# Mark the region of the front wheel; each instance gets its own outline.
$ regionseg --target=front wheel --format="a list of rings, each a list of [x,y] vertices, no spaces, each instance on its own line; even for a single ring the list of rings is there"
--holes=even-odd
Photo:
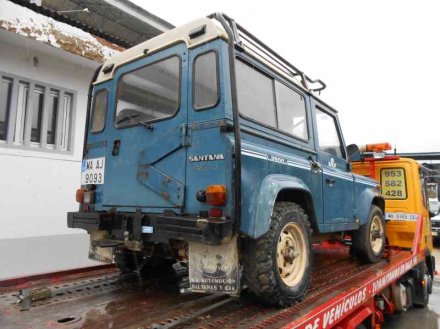
[[[299,205],[287,202],[277,202],[274,207],[269,231],[261,237],[255,240],[248,239],[244,242],[243,259],[243,274],[246,282],[251,290],[264,302],[271,305],[285,307],[303,299],[310,285],[312,257],[311,233],[307,216]]]
[[[352,246],[354,254],[367,263],[377,263],[382,257],[385,245],[386,238],[385,231],[385,223],[382,211],[379,207],[373,205],[371,209],[369,218],[367,223],[354,232],[352,236]]]

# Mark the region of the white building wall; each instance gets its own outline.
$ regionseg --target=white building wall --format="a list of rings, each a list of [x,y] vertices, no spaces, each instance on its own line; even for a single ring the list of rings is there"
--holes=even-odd
[[[18,35],[5,31],[0,31],[0,71],[28,79],[50,84],[75,91],[74,113],[73,117],[71,138],[73,138],[71,154],[63,154],[50,151],[30,150],[19,149],[0,144],[0,203],[1,207],[0,218],[1,227],[0,232],[0,239],[30,237],[50,235],[78,233],[80,230],[67,229],[66,212],[75,210],[79,207],[75,200],[75,191],[80,185],[80,169],[86,112],[86,107],[88,87],[97,63]]]

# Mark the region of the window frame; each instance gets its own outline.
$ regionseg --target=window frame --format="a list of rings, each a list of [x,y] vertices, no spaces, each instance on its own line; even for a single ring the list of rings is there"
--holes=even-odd
[[[302,93],[298,92],[288,84],[285,83],[277,79],[274,80],[283,85],[294,92],[303,97],[304,104],[306,125],[307,135],[307,139],[304,139],[298,136],[296,136],[292,134],[280,129],[277,126],[277,131],[286,135],[290,137],[292,137],[298,140],[306,143],[310,141],[311,137],[310,135],[309,120],[308,112],[306,102],[306,97]],[[279,118],[278,111],[278,106],[277,97],[275,97],[276,105],[276,109],[277,123],[278,125],[278,116]],[[275,84],[274,82],[275,96],[277,96]]]
[[[196,111],[202,111],[210,109],[217,107],[220,102],[221,96],[220,74],[219,63],[220,58],[218,52],[214,49],[210,49],[210,50],[197,54],[192,61],[192,67],[191,71],[192,77],[192,90],[191,94],[192,98],[192,108]],[[195,71],[197,59],[202,56],[210,53],[214,53],[215,57],[216,65],[215,67],[216,71],[217,93],[217,97],[216,102],[212,105],[207,106],[199,108],[195,106],[195,88],[196,84],[195,75]]]
[[[0,140],[0,148],[5,148],[26,150],[30,150],[38,152],[45,152],[53,154],[63,154],[72,155],[74,151],[74,145],[76,124],[77,91],[65,88],[61,86],[6,72],[0,70],[0,77],[13,80],[10,93],[7,111],[8,122],[7,123],[6,140]],[[47,144],[47,124],[49,108],[50,105],[48,101],[51,91],[55,91],[59,93],[58,107],[58,111],[64,111],[64,96],[70,95],[70,105],[69,114],[66,118],[68,121],[68,128],[67,145],[62,147],[61,142],[62,134],[61,130],[65,124],[61,120],[64,115],[58,115],[56,125],[56,135],[54,144]],[[26,118],[26,112],[29,106],[33,106],[31,95],[35,91],[36,87],[43,87],[43,103],[40,133],[40,142],[31,142],[31,121],[33,114]],[[17,121],[18,106],[23,103],[23,99],[19,99],[19,91],[20,85],[27,85],[28,90],[25,108],[19,110],[24,118],[24,122],[20,126],[22,125],[23,133],[23,141],[19,141],[15,140]]]
[[[241,112],[238,107],[238,111],[240,118],[244,119],[250,122],[268,129],[299,142],[306,144],[310,144],[312,137],[310,127],[311,122],[310,111],[307,104],[308,94],[303,91],[293,83],[289,82],[283,78],[281,78],[274,72],[257,60],[250,56],[236,55],[233,60],[238,60],[249,66],[253,67],[262,74],[268,77],[273,81],[272,85],[274,98],[274,103],[276,127],[269,125],[247,116]],[[278,128],[278,106],[276,89],[275,85],[275,81],[285,86],[304,98],[305,115],[308,138],[304,139],[289,133]],[[238,98],[237,100],[237,108],[238,106]],[[234,74],[237,74],[236,69]]]
[[[348,161],[347,151],[346,150],[346,146],[341,134],[341,129],[339,123],[339,121],[335,115],[330,111],[326,109],[323,105],[319,103],[315,103],[314,108],[314,112],[316,127],[316,132],[318,145],[318,151],[321,152],[332,155],[333,156],[336,156],[347,161]],[[316,114],[316,109],[330,116],[333,120],[334,124],[341,148],[341,156],[337,155],[333,155],[331,153],[324,151],[320,149],[321,145],[320,144],[320,134],[318,128],[318,124]]]
[[[93,98],[91,116],[89,125],[91,125],[88,127],[91,134],[95,134],[102,133],[106,128],[107,122],[107,116],[109,109],[109,105],[110,89],[107,87],[103,87],[98,89],[97,90],[95,86],[93,93]],[[107,104],[105,113],[104,118],[104,124],[102,129],[98,131],[93,131],[92,126],[93,128],[93,120],[95,112],[95,104],[96,94],[99,92],[103,91],[104,89],[107,93],[107,98],[106,102]]]
[[[116,124],[117,108],[119,88],[119,82],[122,77],[134,71],[139,70],[144,68],[158,63],[164,61],[173,57],[177,57],[179,61],[178,80],[178,99],[177,108],[173,115],[162,118],[146,121],[142,121],[149,124],[171,119],[177,116],[181,109],[182,74],[182,56],[177,53],[161,58],[144,65],[136,67],[130,70],[124,72],[119,75],[118,79],[114,79],[114,83],[115,85],[114,90],[116,90],[114,101],[113,114],[113,124],[114,128],[119,130],[121,129],[134,128],[132,127],[143,126],[139,122],[134,124],[128,125],[119,128]],[[126,68],[126,66],[122,66],[118,69]],[[129,64],[137,63],[133,62]]]
[[[6,92],[6,94],[5,92],[7,98],[5,102],[5,111],[4,132],[4,139],[0,139],[0,142],[6,142],[8,138],[8,131],[11,111],[12,97],[12,92],[14,84],[14,79],[11,78],[7,76],[5,76],[0,72],[1,82],[0,86],[0,90],[3,90],[4,87]],[[6,89],[3,82],[7,81],[8,86]]]

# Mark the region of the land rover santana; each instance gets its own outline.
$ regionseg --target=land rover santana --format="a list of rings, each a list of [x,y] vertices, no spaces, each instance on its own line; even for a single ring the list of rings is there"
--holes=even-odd
[[[189,290],[194,291],[211,291],[235,294],[246,284],[255,294],[268,303],[283,306],[290,305],[304,296],[310,284],[312,257],[312,236],[350,231],[357,254],[369,263],[380,259],[385,243],[383,213],[384,201],[374,180],[352,173],[336,112],[314,94],[326,87],[322,81],[312,79],[285,60],[234,21],[223,14],[213,14],[162,34],[111,58],[97,72],[92,85],[82,168],[82,185],[77,194],[80,211],[68,213],[68,227],[85,229],[91,236],[91,256],[104,260],[115,259],[122,270],[144,272],[170,261],[187,262],[189,269]]]

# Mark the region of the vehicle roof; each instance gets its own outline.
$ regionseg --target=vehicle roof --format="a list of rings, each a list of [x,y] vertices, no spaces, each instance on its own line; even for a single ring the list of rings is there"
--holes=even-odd
[[[171,45],[183,42],[187,45],[188,49],[215,39],[220,38],[228,41],[228,35],[219,22],[213,19],[205,18],[201,18],[163,33],[153,38],[141,43],[114,56],[105,62],[102,67],[94,84],[98,84],[113,78],[117,68],[125,64],[146,56],[145,51],[146,49],[150,55],[151,54]],[[190,32],[197,28],[205,26],[205,33],[197,37],[191,39],[189,36]],[[113,65],[112,69],[105,73],[103,71],[106,67],[110,67]]]
[[[113,78],[115,73],[120,66],[136,60],[146,56],[145,50],[148,50],[148,55],[175,44],[184,42],[188,48],[192,48],[215,39],[220,38],[228,41],[228,35],[219,21],[214,18],[202,18],[190,22],[177,28],[172,29],[122,52],[115,55],[104,63],[94,84],[98,84],[102,82],[107,81]],[[277,66],[260,53],[256,52],[256,48],[242,42],[242,46],[250,55],[254,55],[256,59],[276,72],[286,78],[312,97],[320,102],[328,109],[337,114],[337,110],[321,99],[318,95],[311,92],[304,87],[299,80],[291,76]],[[197,37],[191,39],[189,35],[191,31],[203,26],[205,25],[205,33]],[[104,72],[105,68],[111,68],[107,73]]]

